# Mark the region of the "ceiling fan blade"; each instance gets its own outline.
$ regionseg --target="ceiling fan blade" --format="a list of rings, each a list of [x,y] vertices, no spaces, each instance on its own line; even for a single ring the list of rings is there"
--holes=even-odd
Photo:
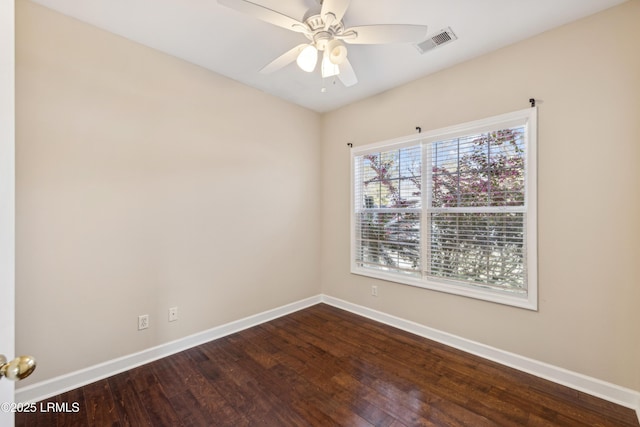
[[[305,44],[300,44],[281,55],[261,69],[259,73],[266,74],[271,73],[280,69],[295,61],[302,50],[309,45]]]
[[[357,78],[353,69],[348,59],[345,59],[339,66],[340,74],[339,72],[338,77],[344,85],[344,86],[349,87],[355,85],[357,82]]]
[[[427,26],[419,25],[389,24],[391,25],[373,25],[353,27],[349,28],[344,31],[345,35],[344,42],[351,44],[381,44],[398,43],[419,42],[424,40],[427,35]],[[356,32],[356,37],[348,37],[351,32]]]
[[[321,10],[321,16],[324,18],[329,13],[333,14],[335,17],[334,21],[337,22],[341,21],[349,5],[350,0],[323,0]]]
[[[308,27],[300,21],[273,10],[245,0],[218,0],[218,3],[222,5],[254,17],[261,20],[286,29],[302,33],[308,33]]]

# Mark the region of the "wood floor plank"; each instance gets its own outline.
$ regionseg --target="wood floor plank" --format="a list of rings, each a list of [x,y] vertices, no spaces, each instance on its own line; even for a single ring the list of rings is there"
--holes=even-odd
[[[140,393],[140,398],[149,417],[152,426],[157,427],[179,427],[183,426],[183,423],[171,404],[162,387],[158,386],[159,387],[151,387]]]
[[[61,412],[56,415],[58,425],[74,427],[81,427],[87,424],[86,415],[81,409],[86,406],[83,389],[75,389],[61,395],[56,396],[56,402],[60,404],[67,404],[72,406],[70,411]]]
[[[260,366],[248,357],[241,354],[231,344],[222,348],[209,349],[205,346],[204,350],[209,358],[208,362],[220,370],[221,375],[224,379],[224,391],[227,402],[237,411],[243,414],[252,424],[273,425],[286,425],[287,419],[291,417],[291,413],[284,410],[286,404],[280,400],[278,396],[264,389],[268,383],[263,376],[255,376],[254,366]],[[228,343],[227,338],[221,339]]]
[[[103,380],[83,387],[83,392],[85,399],[87,421],[89,425],[112,426],[120,426],[120,420],[116,409],[115,404],[108,382]]]
[[[122,426],[128,426],[132,427],[139,426],[153,426],[147,413],[143,403],[135,389],[131,376],[129,372],[124,372],[108,379],[107,381],[112,391],[114,402],[120,418]]]
[[[63,406],[75,401],[80,411],[21,413],[16,416],[17,427],[120,426],[350,426],[408,427],[413,426],[529,426],[595,426],[640,427],[634,411],[586,394],[446,346],[324,304],[314,306],[196,347],[49,399],[39,403]]]
[[[217,373],[213,373],[211,366],[200,348],[195,348],[186,351],[194,363],[195,367],[201,375],[195,378],[190,391],[202,407],[204,411],[211,420],[215,420],[217,425],[222,426],[248,426],[249,422],[246,417],[234,409],[226,400],[224,394],[224,384],[220,385],[221,378]]]

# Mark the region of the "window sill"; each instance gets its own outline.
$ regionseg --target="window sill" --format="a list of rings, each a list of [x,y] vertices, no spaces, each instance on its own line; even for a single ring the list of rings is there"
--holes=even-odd
[[[536,311],[538,310],[537,296],[530,291],[528,295],[517,295],[484,288],[438,282],[430,280],[424,280],[418,277],[402,276],[392,273],[388,273],[352,266],[351,273],[358,275],[416,287],[485,301]]]

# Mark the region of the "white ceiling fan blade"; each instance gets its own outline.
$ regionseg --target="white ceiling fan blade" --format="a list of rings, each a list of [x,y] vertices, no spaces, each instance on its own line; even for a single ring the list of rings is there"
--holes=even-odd
[[[261,69],[259,73],[266,74],[271,73],[280,69],[295,61],[302,50],[309,45],[305,44],[300,44],[281,55]]]
[[[295,19],[273,10],[245,0],[218,0],[218,3],[222,5],[254,17],[261,20],[283,28],[297,32],[305,33],[309,32],[307,26],[301,22]]]
[[[361,26],[349,28],[344,31],[345,35],[344,42],[351,44],[383,44],[396,43],[419,42],[424,40],[427,35],[427,26],[421,25],[390,24],[388,25],[375,25]],[[354,37],[347,36],[354,31],[357,35]]]
[[[335,15],[334,21],[339,22],[341,21],[349,5],[350,0],[323,0],[321,11],[321,15],[323,18],[329,13]]]
[[[339,71],[338,77],[344,85],[344,86],[349,87],[355,85],[357,82],[357,78],[353,69],[348,59],[345,59],[342,64],[339,65]]]

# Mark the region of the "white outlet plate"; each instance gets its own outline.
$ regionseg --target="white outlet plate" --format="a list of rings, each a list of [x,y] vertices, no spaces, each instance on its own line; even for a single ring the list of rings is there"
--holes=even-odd
[[[142,315],[138,316],[138,330],[140,330],[147,329],[149,326],[149,315],[145,314],[146,315]]]
[[[172,322],[178,320],[178,307],[171,307],[173,308],[169,308],[169,313],[168,318],[169,322]]]
[[[375,297],[379,296],[378,295],[378,287],[376,285],[372,285],[371,290],[371,295]]]

